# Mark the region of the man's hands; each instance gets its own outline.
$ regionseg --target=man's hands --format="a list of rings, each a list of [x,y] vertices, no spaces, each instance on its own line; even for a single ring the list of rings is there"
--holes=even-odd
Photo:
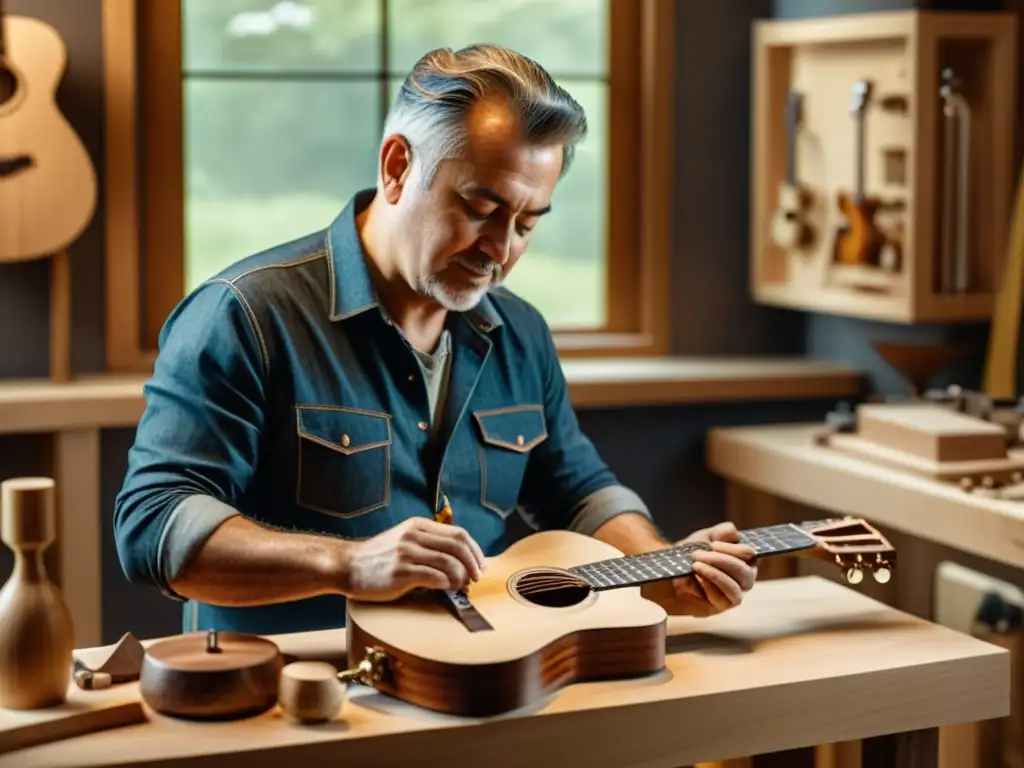
[[[415,588],[462,590],[471,582],[479,579],[485,567],[485,557],[478,544],[460,527],[438,523],[428,518],[415,517],[350,548],[346,564],[345,593],[352,598],[371,601],[395,600]],[[753,587],[757,574],[753,549],[740,543],[738,531],[732,523],[723,523],[693,533],[680,543],[705,542],[711,544],[712,550],[698,550],[693,553],[694,575],[686,577],[647,584],[643,590],[646,596],[662,605],[670,614],[704,617],[723,612],[740,604],[744,594]]]
[[[463,590],[469,582],[479,580],[485,566],[485,557],[480,547],[463,528],[439,523],[427,518],[415,516],[384,532],[357,544],[352,548],[347,565],[346,594],[355,599],[371,601],[386,601],[395,599],[415,588]]]
[[[676,598],[688,608],[687,615],[706,616],[722,612],[740,604],[744,593],[753,587],[757,576],[757,568],[754,562],[754,549],[739,542],[738,529],[731,523],[722,523],[709,528],[696,531],[684,540],[685,543],[698,541],[712,544],[712,551],[698,550],[692,554],[694,577],[674,580],[672,584]]]
[[[698,530],[679,543],[702,542],[711,544],[712,551],[698,550],[692,553],[694,576],[648,584],[643,590],[646,596],[662,605],[669,614],[705,617],[720,613],[741,604],[743,593],[753,588],[757,574],[753,548],[740,544],[738,531],[732,523],[721,523],[710,528]]]

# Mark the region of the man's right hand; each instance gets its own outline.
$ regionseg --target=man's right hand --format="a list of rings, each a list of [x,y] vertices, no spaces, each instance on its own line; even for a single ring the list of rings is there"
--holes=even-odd
[[[480,547],[463,528],[439,523],[429,518],[417,517],[409,519],[378,535],[357,544],[352,549],[348,563],[346,593],[351,598],[369,601],[389,601],[400,597],[415,588],[463,590],[470,582],[479,579],[485,567],[485,557]]]

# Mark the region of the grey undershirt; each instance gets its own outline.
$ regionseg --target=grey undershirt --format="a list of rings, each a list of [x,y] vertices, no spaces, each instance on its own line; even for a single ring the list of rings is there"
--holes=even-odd
[[[428,403],[431,427],[431,440],[436,439],[441,419],[436,415],[443,413],[451,360],[451,339],[449,331],[445,328],[433,353],[426,353],[414,348],[414,353],[424,378],[428,399]]]
[[[193,495],[185,498],[168,518],[160,543],[158,568],[168,583],[173,582],[190,557],[222,523],[240,513],[235,508],[208,495]],[[621,485],[613,485],[602,489],[581,500],[571,512],[571,529],[589,535],[614,516],[625,511],[637,512],[651,517],[642,499],[635,492]],[[451,362],[451,336],[445,329],[433,353],[425,353],[412,347],[423,375],[428,399],[432,440],[436,438],[441,421],[439,414],[443,413]],[[528,522],[537,527],[536,523],[521,511]]]

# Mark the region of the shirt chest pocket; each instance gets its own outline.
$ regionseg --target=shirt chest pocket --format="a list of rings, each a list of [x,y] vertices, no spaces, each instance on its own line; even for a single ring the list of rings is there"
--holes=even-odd
[[[297,405],[296,409],[297,423],[297,479],[296,500],[299,505],[323,513],[340,517],[354,517],[388,506],[390,497],[391,422],[388,414],[339,406],[319,405]]]
[[[473,416],[479,429],[481,441],[479,445],[481,492],[481,502],[483,506],[505,517],[513,511],[517,503],[524,475],[531,451],[548,438],[544,413],[541,405],[524,405],[495,409],[474,411]]]

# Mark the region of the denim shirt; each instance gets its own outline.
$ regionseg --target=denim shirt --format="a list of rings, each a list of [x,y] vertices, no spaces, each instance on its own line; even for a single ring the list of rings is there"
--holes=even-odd
[[[450,361],[442,404],[433,421],[423,370],[413,350],[376,300],[354,218],[373,199],[373,189],[358,193],[327,229],[245,258],[197,287],[175,308],[164,325],[153,375],[144,388],[146,404],[115,506],[114,533],[122,568],[129,581],[154,585],[170,598],[184,602],[183,631],[218,629],[260,633],[292,632],[345,626],[344,597],[327,596],[257,607],[222,607],[182,600],[168,585],[217,526],[238,513],[271,528],[319,533],[351,540],[367,539],[413,516],[433,517],[447,497],[457,525],[464,527],[490,557],[507,547],[506,518],[516,510],[538,529],[569,529],[590,534],[619,512],[650,513],[636,494],[621,486],[578,426],[549,328],[534,307],[504,288],[492,289],[473,311],[449,314]]]

